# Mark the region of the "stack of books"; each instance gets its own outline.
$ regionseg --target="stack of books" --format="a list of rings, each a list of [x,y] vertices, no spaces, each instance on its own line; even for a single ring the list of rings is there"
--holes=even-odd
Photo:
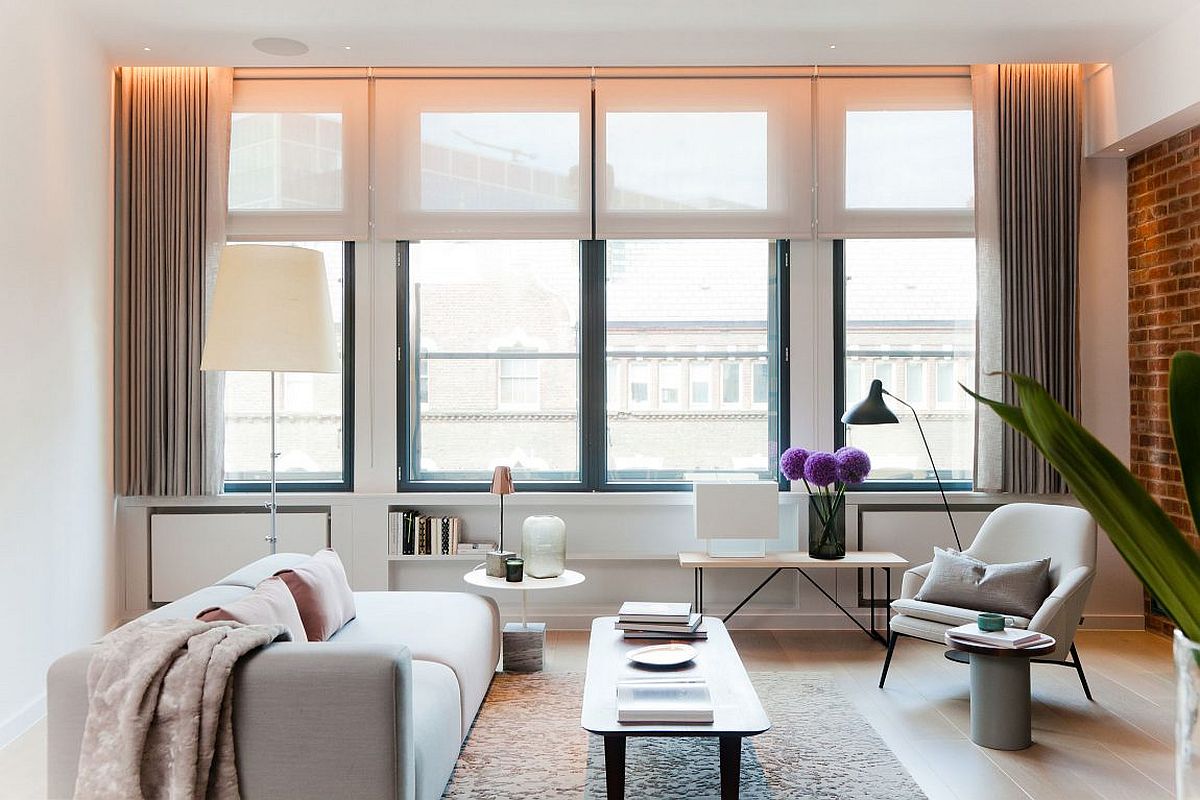
[[[706,682],[703,678],[686,678],[644,677],[617,681],[617,718],[619,723],[635,724],[640,723],[664,723],[701,724],[712,723],[714,718],[712,697]]]
[[[707,639],[707,632],[700,613],[692,613],[691,603],[665,603],[628,601],[622,605],[615,628],[622,631],[625,639]]]
[[[1037,632],[1014,628],[1006,628],[1000,631],[982,631],[975,622],[949,629],[946,634],[949,638],[970,644],[980,644],[997,647],[1017,649],[1039,646],[1052,640],[1050,636]]]
[[[460,518],[451,516],[439,517],[422,516],[415,511],[389,511],[388,549],[389,555],[454,555],[458,553],[460,540],[462,533],[462,522]]]

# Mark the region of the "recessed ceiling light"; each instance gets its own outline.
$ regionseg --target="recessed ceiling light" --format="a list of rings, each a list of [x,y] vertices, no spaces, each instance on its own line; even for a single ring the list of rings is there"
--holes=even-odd
[[[352,47],[347,45],[348,46],[343,46],[343,49],[348,51],[352,49]]]
[[[252,42],[253,47],[263,53],[278,56],[298,56],[306,54],[310,50],[307,44],[294,39],[279,37],[266,37],[257,39]]]
[[[148,47],[143,47],[143,50],[150,53],[151,49],[152,48]]]
[[[836,49],[837,45],[835,44],[831,44],[827,47],[829,47],[829,49]]]
[[[1122,152],[1121,153],[1125,152],[1126,148],[1122,147],[1120,147],[1119,149],[1118,147],[1118,152]]]

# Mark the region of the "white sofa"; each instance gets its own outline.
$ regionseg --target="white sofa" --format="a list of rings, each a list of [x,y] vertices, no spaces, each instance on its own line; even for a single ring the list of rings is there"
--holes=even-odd
[[[234,727],[241,788],[245,800],[280,798],[340,798],[344,800],[434,800],[441,797],[468,731],[480,707],[499,661],[499,611],[489,598],[459,592],[355,592],[357,616],[326,643],[272,643],[239,663],[234,680]],[[48,787],[50,798],[71,797],[87,709],[86,674],[94,644],[64,656],[53,664],[48,675]],[[226,603],[246,594],[261,580],[308,557],[290,553],[261,558],[212,585],[149,613],[145,618],[190,618],[205,608]]]

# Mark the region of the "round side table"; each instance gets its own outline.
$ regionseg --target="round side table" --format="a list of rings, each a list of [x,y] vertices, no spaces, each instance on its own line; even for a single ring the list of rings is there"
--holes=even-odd
[[[1004,750],[1018,750],[1027,748],[1032,744],[1031,729],[1030,659],[1048,655],[1055,650],[1055,639],[1046,636],[1047,642],[1024,648],[1007,648],[955,639],[946,634],[945,643],[952,652],[946,656],[966,654],[970,668],[970,740],[983,747]]]
[[[503,578],[488,576],[481,566],[464,575],[464,581],[476,587],[491,590],[517,590],[521,592],[521,623],[505,623],[502,633],[503,670],[507,672],[529,672],[540,671],[543,667],[546,624],[539,622],[530,623],[527,619],[527,597],[528,591],[565,588],[583,583],[586,576],[573,570],[565,570],[562,575],[551,578],[535,578],[525,577],[521,582],[510,582]]]

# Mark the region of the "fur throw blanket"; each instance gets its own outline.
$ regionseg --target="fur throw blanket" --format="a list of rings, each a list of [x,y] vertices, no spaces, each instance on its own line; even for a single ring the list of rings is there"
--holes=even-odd
[[[89,702],[74,797],[84,800],[156,800],[163,797],[173,800],[240,799],[234,752],[232,716],[232,669],[242,656],[277,639],[290,638],[285,626],[173,619],[129,624],[104,637],[91,661],[87,677]]]

